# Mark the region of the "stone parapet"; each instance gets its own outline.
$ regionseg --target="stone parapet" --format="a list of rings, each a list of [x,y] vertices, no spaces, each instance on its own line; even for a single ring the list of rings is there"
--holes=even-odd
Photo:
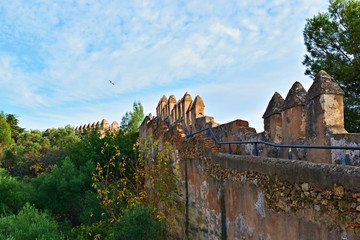
[[[273,95],[263,116],[265,131],[258,133],[250,125],[248,121],[238,119],[224,124],[216,124],[213,117],[205,116],[203,100],[198,96],[193,100],[187,92],[177,103],[174,96],[170,102],[164,95],[159,101],[156,117],[146,116],[140,128],[140,137],[147,139],[152,137],[163,144],[167,141],[173,145],[174,153],[172,161],[179,165],[179,189],[185,209],[176,209],[178,239],[345,239],[354,240],[360,238],[360,151],[330,150],[315,149],[303,150],[297,148],[291,149],[294,160],[280,159],[286,157],[288,149],[279,152],[279,148],[260,144],[246,143],[230,146],[229,142],[265,141],[282,144],[341,146],[359,146],[360,134],[350,134],[345,131],[343,121],[343,91],[332,78],[322,71],[307,92],[299,82],[294,83],[284,100],[278,92]],[[218,145],[209,132],[203,131],[195,136],[190,135],[210,127],[218,140],[226,145]],[[344,159],[356,166],[342,166]],[[255,149],[259,152],[259,156],[254,156]]]
[[[170,129],[175,126],[182,125],[183,134],[189,135],[210,126],[220,141],[264,141],[277,144],[292,145],[311,145],[334,146],[334,142],[342,142],[334,135],[344,134],[344,139],[347,133],[344,127],[344,114],[343,97],[344,93],[338,84],[324,71],[320,71],[317,77],[307,92],[298,81],[293,84],[285,99],[276,91],[271,98],[263,115],[264,123],[264,132],[257,133],[255,129],[250,127],[247,121],[237,120],[223,124],[216,123],[213,117],[205,115],[205,105],[203,99],[197,95],[194,100],[187,91],[178,101],[172,94],[168,99],[165,95],[160,99],[156,109],[156,115],[152,122],[151,128],[155,129],[159,126]],[[322,163],[339,163],[340,151],[325,149],[279,148],[258,144],[258,149],[261,156],[280,158],[287,158],[290,151],[293,159]],[[253,154],[254,147],[251,143],[241,146],[232,145],[231,152],[242,154]],[[147,129],[149,119],[145,118],[139,133],[141,137],[143,132],[151,133],[155,131]],[[221,146],[221,151],[228,152],[229,146]],[[359,161],[353,160],[352,165],[360,165]]]
[[[82,125],[78,126],[74,128],[74,133],[77,134],[84,134],[87,132],[91,131],[95,131],[95,130],[99,132],[101,136],[105,136],[104,135],[106,131],[110,131],[115,132],[119,130],[119,124],[115,121],[113,121],[110,125],[109,122],[105,119],[103,119],[100,123],[100,121]]]

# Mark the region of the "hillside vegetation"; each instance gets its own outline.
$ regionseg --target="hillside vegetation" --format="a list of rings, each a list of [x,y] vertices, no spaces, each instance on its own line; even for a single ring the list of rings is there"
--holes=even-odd
[[[176,183],[177,179],[173,171],[175,166],[169,163],[173,154],[170,144],[160,147],[155,141],[143,142],[138,137],[138,128],[143,116],[141,103],[134,103],[134,112],[127,113],[122,120],[122,126],[117,132],[109,132],[102,138],[96,130],[76,136],[71,126],[44,131],[34,130],[27,131],[19,127],[17,117],[11,114],[11,123],[6,121],[8,114],[1,113],[0,122],[0,239],[165,239],[171,224],[168,217],[177,199]],[[147,154],[150,147],[155,155]]]

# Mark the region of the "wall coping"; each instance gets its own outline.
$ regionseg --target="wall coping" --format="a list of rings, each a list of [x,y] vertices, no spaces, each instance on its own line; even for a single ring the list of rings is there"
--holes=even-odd
[[[246,155],[234,155],[223,153],[211,153],[211,158],[213,162],[221,165],[222,167],[234,170],[255,172],[267,175],[276,175],[280,179],[292,183],[301,183],[306,182],[317,187],[322,189],[331,188],[335,183],[342,185],[345,189],[360,193],[360,167],[315,163],[305,161],[281,159]]]

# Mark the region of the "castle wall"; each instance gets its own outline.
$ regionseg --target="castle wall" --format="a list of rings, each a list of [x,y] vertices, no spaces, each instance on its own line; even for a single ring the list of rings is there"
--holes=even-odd
[[[175,213],[179,226],[175,227],[177,238],[202,239],[329,239],[342,239],[355,240],[360,237],[360,203],[360,168],[292,160],[284,160],[265,157],[220,153],[211,148],[213,141],[204,135],[185,140],[185,136],[177,135],[178,130],[170,129],[171,134],[165,134],[164,138],[172,142],[178,154],[176,162],[180,163],[180,186],[181,200],[186,209],[180,208]]]
[[[360,235],[360,229],[351,227],[357,225],[360,220],[360,215],[355,213],[359,207],[360,197],[359,193],[360,169],[354,169],[349,171],[348,167],[312,163],[293,160],[292,161],[269,158],[209,152],[203,156],[187,156],[182,162],[181,169],[187,173],[182,175],[188,177],[182,180],[187,183],[188,192],[185,197],[188,201],[187,215],[188,235],[190,239],[328,239],[358,239]],[[191,148],[198,143],[193,140],[186,143]],[[179,152],[187,152],[186,147]]]
[[[263,116],[264,122],[264,132],[257,133],[255,129],[250,127],[247,121],[239,119],[229,123],[221,124],[216,123],[213,118],[205,115],[205,104],[199,95],[193,101],[190,93],[185,93],[181,99],[176,101],[175,96],[171,95],[168,100],[164,95],[158,103],[156,120],[159,125],[163,120],[167,128],[181,123],[186,136],[211,126],[219,141],[263,141],[277,144],[335,146],[337,142],[347,144],[344,140],[340,141],[335,135],[342,134],[348,134],[344,128],[343,97],[343,92],[337,83],[326,72],[321,71],[307,93],[299,82],[294,83],[284,101],[280,94],[276,92],[271,99]],[[278,158],[286,158],[290,156],[294,159],[323,163],[344,163],[345,150],[290,148],[280,148],[259,144],[257,146],[259,155]],[[254,147],[253,143],[240,146],[232,145],[231,152],[239,154],[253,154]],[[347,162],[353,165],[360,165],[357,159],[359,151],[353,149],[349,155],[351,159]],[[355,134],[352,138],[356,144],[360,141],[360,134]],[[229,146],[222,145],[219,151],[229,152]]]
[[[343,93],[337,83],[322,70],[307,93],[299,83],[294,83],[285,100],[277,93],[272,97],[264,114],[264,132],[257,133],[247,121],[238,119],[224,124],[216,124],[213,117],[205,116],[205,105],[199,96],[193,101],[189,93],[169,107],[161,99],[157,108],[158,115],[154,118],[146,117],[140,128],[140,136],[144,138],[153,137],[163,143],[168,140],[174,146],[174,161],[180,165],[179,176],[181,180],[179,187],[181,194],[180,200],[186,208],[179,208],[174,214],[177,224],[174,228],[174,235],[179,239],[263,239],[360,239],[360,167],[360,151],[309,149],[292,148],[291,152],[294,160],[285,159],[289,152],[289,148],[281,149],[261,144],[257,145],[259,156],[254,156],[255,145],[251,144],[218,146],[208,131],[188,138],[192,134],[204,129],[210,127],[220,142],[242,141],[264,141],[281,144],[299,144],[337,146],[359,146],[360,134],[349,134],[344,130],[343,109]],[[353,166],[343,166],[345,162]]]
[[[105,133],[108,131],[115,132],[119,130],[119,124],[115,121],[113,121],[110,125],[109,122],[105,119],[104,118],[101,122],[91,123],[75,127],[74,129],[74,133],[77,134],[85,134],[86,132],[93,131],[95,130],[99,132],[101,137],[105,136]]]

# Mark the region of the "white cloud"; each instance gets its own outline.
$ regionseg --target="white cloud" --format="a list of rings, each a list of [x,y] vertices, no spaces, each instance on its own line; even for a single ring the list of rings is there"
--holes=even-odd
[[[225,26],[219,23],[215,23],[210,26],[210,30],[214,33],[226,34],[227,35],[233,39],[234,41],[239,42],[240,40],[240,30],[238,29],[233,28]]]
[[[162,92],[179,92],[188,89],[196,96],[200,91],[210,99],[220,99],[222,95],[229,103],[227,109],[211,101],[207,104],[213,112],[209,115],[233,115],[232,111],[239,111],[234,106],[239,97],[238,88],[246,90],[241,96],[259,95],[258,102],[267,102],[266,97],[272,95],[274,89],[283,88],[284,82],[302,78],[304,69],[301,64],[301,59],[304,54],[302,35],[305,20],[326,7],[328,1],[288,1],[282,0],[264,1],[184,1],[115,1],[111,2],[93,1],[44,2],[37,4],[27,1],[15,0],[0,5],[0,87],[7,90],[0,100],[12,111],[16,105],[35,110],[39,119],[44,118],[43,123],[72,121],[71,117],[61,118],[62,114],[71,113],[73,117],[82,121],[94,115],[107,115],[107,111],[125,112],[131,110],[133,100],[144,100],[148,108],[162,96]],[[255,116],[255,111],[262,112],[257,108],[252,108],[248,115]],[[115,83],[114,87],[108,83],[110,79]],[[291,75],[289,80],[279,79]],[[31,126],[31,120],[27,120],[26,125]],[[243,105],[244,112],[249,106]],[[76,110],[72,110],[72,106],[77,106]],[[255,89],[250,84],[256,84]],[[56,109],[56,114],[51,112]]]

